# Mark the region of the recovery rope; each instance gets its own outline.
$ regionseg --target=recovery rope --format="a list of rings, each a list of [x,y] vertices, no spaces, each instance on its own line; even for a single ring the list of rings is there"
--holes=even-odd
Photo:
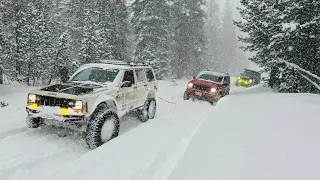
[[[171,102],[160,97],[157,97],[160,99],[166,102],[171,104],[175,104],[176,106],[176,103],[172,102]]]

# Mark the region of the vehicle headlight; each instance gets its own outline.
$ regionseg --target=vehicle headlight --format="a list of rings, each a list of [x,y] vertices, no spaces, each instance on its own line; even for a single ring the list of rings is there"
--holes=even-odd
[[[28,97],[28,102],[35,103],[36,101],[37,96],[34,94],[29,94]]]
[[[215,94],[217,91],[217,89],[215,88],[211,88],[210,93],[211,94]]]
[[[238,77],[236,78],[239,80],[242,78]]]
[[[188,89],[192,89],[193,85],[193,83],[189,83],[188,85]]]
[[[82,110],[83,106],[83,105],[82,101],[75,101],[74,107],[72,108]]]
[[[253,82],[252,81],[250,78],[249,83],[249,84]]]

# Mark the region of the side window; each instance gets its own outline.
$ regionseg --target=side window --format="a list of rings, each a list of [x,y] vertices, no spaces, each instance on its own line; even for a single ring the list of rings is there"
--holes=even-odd
[[[123,81],[121,82],[129,81],[131,83],[130,87],[134,84],[135,84],[134,74],[133,70],[129,70],[124,73]]]
[[[224,84],[230,84],[230,77],[226,76],[225,78],[224,76]]]
[[[150,82],[155,81],[155,77],[152,70],[151,69],[147,69],[146,72],[147,78],[149,83]]]
[[[139,82],[144,82],[146,79],[146,75],[143,69],[137,69],[139,70],[135,70],[137,79],[136,81]]]

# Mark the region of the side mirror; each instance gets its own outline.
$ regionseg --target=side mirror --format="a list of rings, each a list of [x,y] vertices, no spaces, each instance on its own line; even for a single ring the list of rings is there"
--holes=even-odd
[[[132,85],[130,81],[124,81],[123,83],[122,81],[121,88],[126,87],[131,87]]]
[[[193,76],[193,79],[196,79],[196,76]]]

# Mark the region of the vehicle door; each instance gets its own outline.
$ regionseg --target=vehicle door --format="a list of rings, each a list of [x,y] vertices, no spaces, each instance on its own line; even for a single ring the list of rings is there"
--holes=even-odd
[[[230,88],[230,77],[229,76],[225,76],[223,80],[223,83],[222,88],[223,86],[222,91],[224,95],[225,95],[229,94]]]
[[[158,87],[156,80],[155,74],[154,73],[152,69],[151,68],[147,68],[149,69],[146,69],[146,72],[145,70],[147,79],[149,89],[157,91]]]
[[[119,94],[119,103],[121,104],[122,110],[130,110],[134,108],[134,104],[136,103],[136,92],[135,94],[136,84],[135,80],[134,71],[132,70],[126,70],[124,73],[123,78],[121,82]]]
[[[136,80],[136,86],[137,88],[135,89],[137,98],[137,106],[143,106],[145,102],[145,97],[147,96],[148,90],[148,85],[145,70],[143,69],[137,69],[135,70]]]

